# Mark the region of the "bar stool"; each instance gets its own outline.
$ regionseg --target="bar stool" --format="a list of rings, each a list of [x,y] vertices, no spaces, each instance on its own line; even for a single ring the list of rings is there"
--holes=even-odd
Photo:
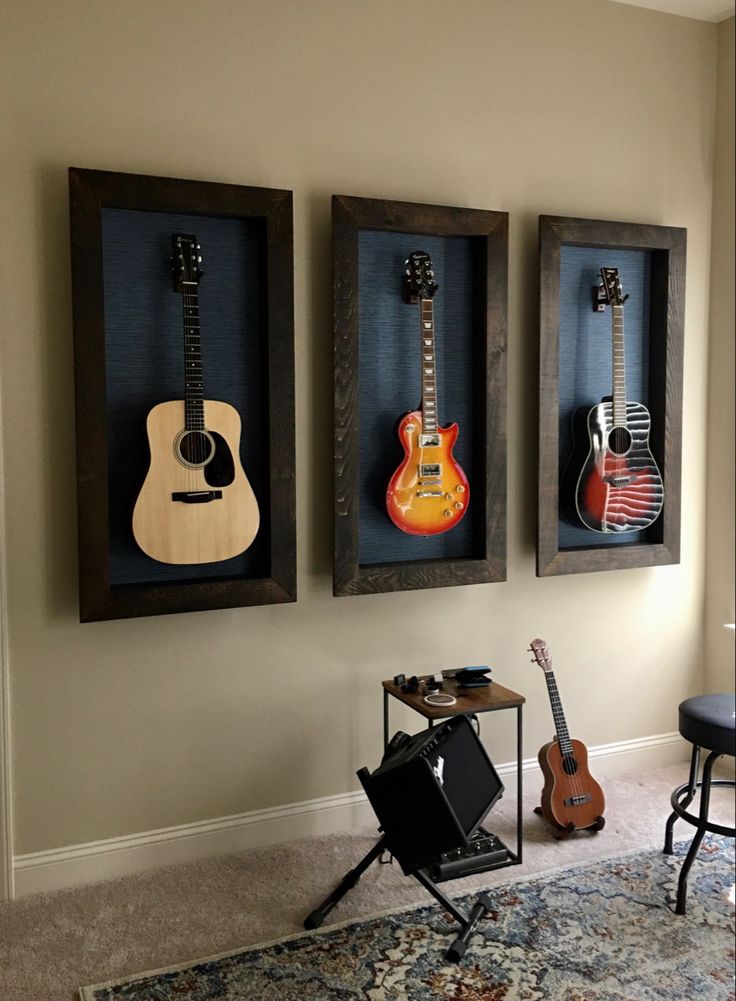
[[[680,873],[675,912],[679,914],[686,914],[687,881],[690,870],[706,831],[729,837],[736,837],[736,829],[723,826],[707,820],[711,787],[735,787],[736,783],[733,779],[712,780],[711,775],[714,762],[722,755],[736,756],[736,698],[732,692],[691,697],[679,704],[679,733],[693,745],[689,781],[675,789],[671,798],[673,812],[666,823],[664,853],[673,855],[673,827],[678,816],[697,828]],[[699,817],[686,811],[695,796],[699,787],[701,791]],[[702,781],[698,781],[700,754],[702,748],[710,751],[703,767]]]

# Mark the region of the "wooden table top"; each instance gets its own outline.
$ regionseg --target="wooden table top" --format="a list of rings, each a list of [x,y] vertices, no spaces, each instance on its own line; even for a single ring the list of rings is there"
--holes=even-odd
[[[391,680],[385,680],[381,683],[385,691],[426,718],[432,720],[448,718],[461,713],[480,713],[517,707],[525,703],[524,696],[505,687],[494,681],[488,687],[466,688],[458,688],[453,679],[445,679],[440,693],[454,696],[458,700],[454,706],[432,706],[425,703],[423,691],[412,694],[405,693]],[[433,675],[418,676],[419,681],[431,680]]]

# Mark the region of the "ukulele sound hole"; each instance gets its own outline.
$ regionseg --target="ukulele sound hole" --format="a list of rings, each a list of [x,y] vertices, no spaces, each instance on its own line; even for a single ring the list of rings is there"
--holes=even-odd
[[[563,759],[562,764],[564,772],[569,775],[573,775],[577,772],[578,768],[578,763],[573,757],[565,756]]]
[[[612,429],[609,435],[608,442],[608,447],[611,452],[616,455],[625,455],[629,450],[632,443],[632,435],[626,427],[618,426]]]
[[[183,430],[179,435],[175,444],[175,450],[180,460],[186,465],[192,467],[200,467],[206,464],[213,456],[215,449],[215,444],[209,432],[202,430]]]

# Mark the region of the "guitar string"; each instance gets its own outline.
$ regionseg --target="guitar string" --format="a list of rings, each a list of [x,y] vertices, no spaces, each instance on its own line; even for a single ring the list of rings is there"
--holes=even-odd
[[[627,429],[627,414],[625,384],[624,324],[623,302],[611,301],[612,349],[612,372],[613,398],[611,408],[612,419],[611,423],[614,442],[618,449],[621,444],[615,430],[618,425],[616,404],[617,398],[619,413],[623,402],[623,425]],[[626,477],[628,466],[626,457],[615,450],[613,454],[611,474],[614,480]],[[609,479],[607,485],[604,517],[608,520],[609,502],[613,489],[613,485]],[[622,293],[618,272],[616,272],[617,288],[615,298],[621,299]],[[617,306],[620,311],[618,332],[616,311]],[[623,401],[619,399],[621,389],[623,389]],[[620,359],[617,362],[617,340]],[[606,448],[606,452],[610,455],[610,448]]]
[[[561,749],[561,757],[563,769],[568,776],[573,797],[579,797],[583,795],[582,787],[578,778],[578,769],[572,746],[572,742],[561,705],[561,701],[554,674],[550,661],[548,660],[549,665],[548,680],[548,686],[553,703],[553,714],[559,739],[560,717],[567,732],[566,740],[570,749],[568,753]],[[571,769],[574,767],[572,774],[565,769],[565,762]]]
[[[557,696],[558,710],[563,720],[566,733],[566,738],[569,750],[564,756],[570,768],[574,769],[570,777],[570,784],[573,797],[581,797],[583,793],[582,787],[578,775],[578,763],[575,758],[572,742],[562,708],[561,700],[554,675],[552,674],[553,679]]]
[[[568,776],[573,796],[579,795],[577,776],[577,767],[573,770],[575,762],[574,756],[572,752],[572,744],[564,717],[561,708],[561,702],[554,674],[550,665],[550,679],[551,683],[554,687],[554,692],[556,701],[555,712],[557,717],[561,718],[564,728],[567,732],[565,739],[569,748],[568,752],[562,749],[561,754],[563,769]],[[560,725],[559,719],[557,719],[558,729]],[[566,764],[571,770],[567,771]]]
[[[194,382],[191,378],[187,380],[187,393],[189,402],[190,418],[194,435],[193,439],[192,458],[193,465],[199,467],[190,469],[190,479],[193,491],[203,487],[201,472],[199,465],[203,457],[203,436],[199,426],[204,423],[200,418],[200,412],[203,416],[203,403],[200,411],[197,406],[197,394]],[[187,311],[187,349],[185,353],[187,358],[187,365],[193,370],[197,363],[193,360],[189,362],[190,353],[194,354],[194,346],[191,342],[195,339],[193,332],[195,324],[199,331],[199,321],[198,298],[195,288],[186,290],[185,301]],[[202,553],[201,538],[202,529],[200,510],[197,506],[194,519],[196,530],[198,553]],[[199,365],[200,377],[199,382],[201,388],[201,365]]]
[[[423,299],[420,295],[419,299],[420,339],[420,361],[421,365],[420,376],[421,401],[420,405],[421,417],[421,432],[426,434],[424,405],[425,401],[424,338],[425,340],[424,315],[425,303],[429,305],[432,313],[431,323],[432,345],[432,363],[435,379],[434,408],[434,415],[435,431],[439,434],[439,427],[437,419],[436,388],[436,361],[434,341],[434,325],[432,299]],[[424,463],[424,446],[420,443],[419,452],[419,460],[420,464]],[[440,484],[444,494],[443,476],[440,476]]]

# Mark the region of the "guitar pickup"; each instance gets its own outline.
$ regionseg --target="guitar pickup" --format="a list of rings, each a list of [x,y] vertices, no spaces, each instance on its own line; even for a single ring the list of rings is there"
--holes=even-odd
[[[419,478],[428,477],[440,478],[442,474],[442,467],[441,463],[419,463]]]
[[[438,433],[423,433],[419,435],[419,447],[439,447],[440,443],[440,437]]]
[[[442,490],[419,490],[416,494],[417,497],[442,497],[443,495]]]
[[[583,794],[581,795],[574,795],[563,800],[565,806],[573,806],[582,805],[590,802],[592,798],[590,794]]]
[[[222,498],[222,490],[210,490],[208,491],[173,492],[171,496],[172,501],[175,501],[192,504],[197,503],[207,503],[214,500]]]
[[[635,475],[621,476],[608,475],[603,477],[603,481],[617,487],[625,486],[636,481],[637,477]]]

